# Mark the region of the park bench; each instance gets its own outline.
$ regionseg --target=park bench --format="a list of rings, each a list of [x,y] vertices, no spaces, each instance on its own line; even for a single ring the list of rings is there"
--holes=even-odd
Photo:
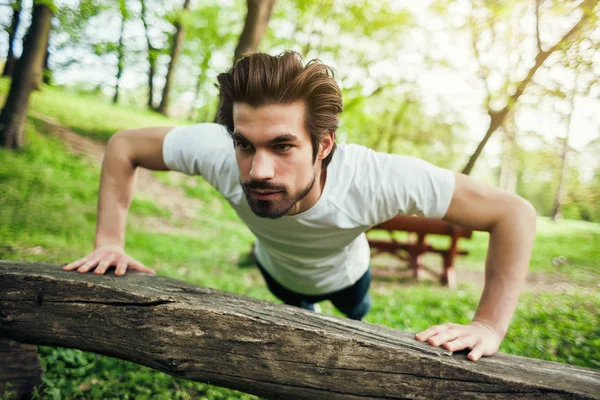
[[[452,288],[456,288],[456,276],[454,268],[454,262],[457,255],[465,255],[469,252],[458,248],[458,239],[463,238],[471,238],[472,234],[471,230],[448,223],[442,220],[403,215],[399,215],[389,220],[372,227],[369,231],[386,231],[389,235],[388,240],[368,237],[370,246],[373,251],[372,257],[385,253],[390,254],[396,258],[409,263],[409,267],[417,279],[421,278],[424,271],[440,277],[441,283]],[[441,273],[436,272],[422,262],[422,256],[426,253],[436,253],[442,255],[443,265]],[[440,235],[452,238],[447,248],[435,247],[426,242],[426,235]],[[398,232],[409,232],[409,241],[398,241],[393,235]],[[410,236],[416,236],[416,240],[411,240]]]

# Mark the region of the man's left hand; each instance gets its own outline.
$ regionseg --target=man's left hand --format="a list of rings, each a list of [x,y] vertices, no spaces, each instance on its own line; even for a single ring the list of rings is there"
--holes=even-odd
[[[462,350],[467,348],[471,349],[467,357],[472,361],[476,361],[482,356],[491,356],[497,352],[503,338],[491,325],[478,321],[474,321],[467,325],[462,325],[453,323],[449,323],[433,326],[415,335],[415,339],[428,343],[433,346],[442,346],[446,349],[453,352]]]

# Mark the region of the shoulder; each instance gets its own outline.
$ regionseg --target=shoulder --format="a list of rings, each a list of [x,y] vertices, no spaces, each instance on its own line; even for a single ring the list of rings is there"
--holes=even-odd
[[[235,160],[235,152],[232,140],[226,129],[221,125],[213,123],[203,123],[194,125],[178,127],[171,130],[167,135],[163,144],[163,156],[165,163],[170,169],[183,172],[190,175],[201,175],[228,198],[234,192],[239,184],[239,174]]]
[[[427,161],[415,157],[378,152],[360,145],[341,145],[341,152],[333,175],[336,182],[331,192],[336,192],[331,198],[339,209],[346,210],[366,225],[372,225],[386,220],[398,214],[422,213],[427,216],[436,216],[446,205],[447,200],[452,193],[453,187],[453,172],[436,167]]]
[[[232,141],[225,127],[219,124],[213,123],[201,123],[192,125],[175,127],[166,134],[164,146],[182,146],[188,148],[198,146],[211,148],[231,146]]]

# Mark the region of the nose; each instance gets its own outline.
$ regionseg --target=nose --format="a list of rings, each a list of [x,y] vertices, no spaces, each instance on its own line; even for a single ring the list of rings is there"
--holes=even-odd
[[[259,181],[272,179],[274,176],[274,168],[273,161],[266,152],[257,151],[254,155],[252,162],[251,169],[249,173],[250,179]]]

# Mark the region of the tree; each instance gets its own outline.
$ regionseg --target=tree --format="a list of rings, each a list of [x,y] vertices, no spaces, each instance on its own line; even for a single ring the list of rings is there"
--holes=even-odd
[[[119,40],[117,48],[117,56],[118,60],[117,65],[117,73],[116,78],[115,93],[113,97],[113,103],[117,104],[119,97],[119,93],[121,77],[123,72],[124,66],[125,51],[124,44],[124,34],[126,22],[128,18],[128,11],[126,5],[125,0],[119,0],[119,9],[121,16],[121,22]]]
[[[598,0],[584,0],[577,8],[576,12],[580,13],[581,15],[568,31],[555,43],[545,50],[540,37],[540,5],[543,0],[536,0],[535,5],[536,37],[536,46],[537,50],[532,67],[528,70],[524,78],[510,85],[513,92],[505,99],[505,105],[499,110],[494,109],[491,104],[492,98],[488,88],[488,95],[486,101],[487,113],[491,119],[486,133],[475,151],[471,156],[462,171],[465,174],[470,174],[478,158],[489,139],[492,135],[503,123],[507,115],[515,105],[529,84],[538,70],[544,63],[552,53],[564,46],[569,46],[577,37],[584,28],[592,21],[596,20],[594,9],[598,5]],[[480,74],[487,88],[487,74],[484,67],[482,68]],[[477,55],[478,50],[478,44],[475,42],[473,48]],[[473,31],[473,35],[477,34]]]
[[[22,4],[22,0],[15,0],[11,5],[13,12],[12,17],[11,24],[8,30],[9,35],[8,44],[8,51],[4,68],[2,75],[5,76],[12,76],[16,61],[16,58],[14,54],[14,44],[20,21],[20,17]]]
[[[234,62],[238,60],[244,52],[253,52],[257,51],[259,45],[268,27],[276,0],[247,0],[247,13],[244,26],[234,53]]]
[[[512,193],[516,193],[517,189],[517,154],[518,150],[517,139],[517,127],[514,118],[514,112],[510,112],[505,121],[500,129],[502,133],[502,158],[500,167],[499,180],[498,186],[503,189]]]
[[[45,3],[35,3],[32,15],[32,22],[24,42],[22,54],[15,67],[13,78],[7,99],[0,115],[0,143],[3,147],[15,149],[21,148],[24,142],[24,126],[29,99],[34,83],[42,73],[44,54],[49,35],[53,10]]]
[[[561,51],[561,58],[557,64],[565,70],[565,74],[571,78],[564,82],[554,83],[553,87],[546,89],[560,102],[566,103],[565,110],[562,114],[565,125],[565,135],[562,139],[562,147],[560,156],[561,164],[558,182],[558,187],[555,193],[554,206],[550,216],[556,222],[561,216],[561,209],[564,203],[567,192],[566,184],[568,169],[568,159],[570,150],[569,141],[572,131],[572,119],[578,99],[589,96],[594,86],[599,85],[600,76],[595,71],[595,58],[600,46],[600,42],[596,42],[590,37],[579,41],[570,49]]]
[[[184,3],[182,11],[175,19],[174,25],[175,27],[175,33],[172,39],[171,50],[171,58],[169,63],[162,94],[162,96],[158,111],[164,115],[168,115],[169,100],[169,96],[175,72],[175,68],[177,64],[182,45],[185,35],[185,25],[184,20],[188,13],[190,8],[191,0],[184,0]]]
[[[50,35],[47,41],[46,40],[46,45],[44,51],[44,57],[42,65],[42,72],[40,75],[36,75],[36,79],[33,84],[33,90],[41,90],[42,85],[43,83],[50,84],[52,72],[49,67],[50,48],[49,50],[51,38]]]
[[[555,197],[554,205],[551,216],[552,220],[556,222],[560,217],[561,207],[564,201],[566,185],[565,184],[567,168],[567,157],[569,146],[569,138],[571,133],[572,119],[575,103],[575,89],[568,97],[569,105],[569,110],[566,116],[567,123],[565,136],[563,139],[563,144],[560,158],[561,160],[561,166],[559,176],[559,182]]]
[[[154,79],[156,71],[156,61],[158,50],[157,48],[153,46],[150,38],[148,22],[147,21],[147,15],[146,0],[141,0],[141,19],[144,27],[144,31],[146,39],[147,47],[147,58],[149,66],[148,73],[148,98],[147,105],[149,109],[154,109]]]

